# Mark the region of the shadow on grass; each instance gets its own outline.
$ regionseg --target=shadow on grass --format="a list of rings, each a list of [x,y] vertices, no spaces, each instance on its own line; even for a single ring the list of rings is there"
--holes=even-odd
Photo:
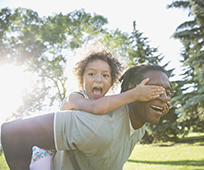
[[[168,165],[172,165],[177,166],[177,165],[190,166],[204,166],[204,161],[202,160],[190,160],[174,161],[147,161],[137,160],[133,160],[129,159],[127,162],[137,163],[152,164]]]

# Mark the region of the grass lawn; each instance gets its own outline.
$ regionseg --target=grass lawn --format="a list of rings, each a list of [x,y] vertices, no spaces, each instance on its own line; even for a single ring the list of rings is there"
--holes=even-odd
[[[9,170],[8,166],[7,166],[3,153],[0,157],[0,170]]]
[[[197,135],[193,134],[192,135],[186,138],[180,143],[172,144],[174,143],[166,143],[147,145],[136,145],[129,159],[124,166],[123,170],[204,170],[204,135],[202,134]],[[6,164],[3,153],[0,157],[0,170],[9,170],[9,169]],[[203,140],[198,140],[201,139]]]
[[[187,137],[183,142],[175,144],[169,143],[165,144],[145,145],[136,145],[129,159],[124,166],[123,170],[204,170],[204,138],[203,134],[198,136],[194,134],[192,134],[192,136]]]
[[[131,156],[127,162],[124,166],[124,170],[137,170],[135,169],[142,170],[200,170],[204,170],[204,146],[198,146],[182,144],[183,145],[171,146],[167,147],[167,146],[164,147],[148,145],[137,145],[134,150]]]

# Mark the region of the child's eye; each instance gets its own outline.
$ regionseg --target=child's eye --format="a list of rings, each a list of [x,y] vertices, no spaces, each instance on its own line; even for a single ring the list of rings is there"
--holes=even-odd
[[[108,74],[104,74],[103,77],[109,77],[109,75]]]
[[[90,73],[87,75],[91,76],[94,76],[94,73]]]

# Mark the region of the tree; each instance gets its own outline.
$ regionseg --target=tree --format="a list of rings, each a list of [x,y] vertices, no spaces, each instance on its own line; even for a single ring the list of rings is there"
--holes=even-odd
[[[32,69],[28,67],[33,63],[36,63],[38,60],[38,56],[42,56],[46,48],[43,43],[39,38],[40,26],[41,20],[36,12],[29,10],[22,9],[20,8],[13,11],[7,8],[1,10],[0,15],[0,25],[1,45],[0,49],[1,59],[1,64],[12,63],[19,65],[27,65],[28,70]],[[38,95],[34,98],[30,99],[31,106],[36,106],[35,109],[41,109],[43,104],[39,101],[44,98],[42,95]],[[41,90],[40,93],[46,96],[47,92],[46,90]],[[35,82],[35,87],[39,87],[39,83]],[[32,90],[38,94],[36,88]],[[39,100],[38,104],[33,104]],[[25,101],[28,101],[26,95]],[[21,115],[24,113],[20,112],[19,114]]]
[[[19,8],[12,10],[5,8],[0,11],[0,37],[1,35],[0,44],[0,57],[1,65],[10,62],[14,63],[18,65],[22,65],[26,67],[26,71],[29,71],[38,75],[38,80],[34,81],[32,89],[25,89],[23,96],[22,95],[24,103],[18,110],[16,116],[22,116],[30,112],[37,110],[41,110],[45,105],[44,100],[49,98],[49,106],[53,105],[57,100],[59,104],[64,99],[66,92],[65,84],[66,80],[63,74],[64,69],[67,58],[67,53],[75,48],[79,47],[93,37],[98,37],[105,32],[104,25],[107,24],[107,19],[99,15],[94,14],[94,16],[82,10],[74,11],[64,16],[60,13],[53,16],[44,17],[40,18],[37,13],[29,9]],[[54,94],[49,91],[55,89],[55,93]]]
[[[66,86],[65,88],[66,79],[63,75],[64,68],[69,54],[71,52],[76,48],[81,46],[90,40],[97,40],[102,42],[106,46],[120,54],[128,64],[129,66],[144,62],[159,63],[164,58],[158,53],[158,49],[150,47],[148,38],[142,37],[143,33],[141,33],[136,28],[136,22],[132,34],[132,35],[122,32],[118,29],[114,30],[108,30],[104,25],[108,23],[107,19],[102,16],[95,14],[93,16],[83,10],[77,10],[64,15],[61,13],[46,17],[39,17],[37,12],[28,9],[18,8],[13,11],[7,8],[5,8],[0,11],[0,41],[1,45],[0,47],[1,63],[5,63],[12,62],[18,65],[23,65],[26,69],[28,71],[38,75],[38,79],[33,81],[32,87],[26,89],[22,95],[23,99],[23,105],[18,108],[17,113],[13,113],[15,117],[21,117],[37,110],[41,110],[45,107],[51,106],[55,103],[61,103],[66,94]],[[152,126],[148,125],[150,130],[149,133],[153,139],[158,140],[159,133],[165,134],[167,138],[178,131],[178,126],[172,123],[177,118],[176,115],[169,117],[166,114],[161,121],[159,129],[156,129]],[[167,133],[163,133],[168,126],[165,125],[171,125],[171,129]],[[172,70],[167,71],[172,76]],[[49,101],[48,106],[45,102],[45,100]],[[174,110],[172,110],[171,114],[175,114]],[[165,68],[168,64],[167,62],[164,66]]]
[[[183,48],[181,53],[184,73],[183,74],[184,78],[182,82],[178,82],[181,84],[180,89],[182,89],[182,93],[174,98],[174,105],[178,107],[179,117],[178,121],[182,123],[185,127],[188,132],[191,127],[195,131],[204,131],[203,123],[204,119],[204,59],[204,2],[201,0],[188,0],[186,1],[175,1],[167,7],[172,8],[181,8],[189,10],[189,16],[194,19],[185,22],[178,26],[173,36],[175,39],[179,39],[183,45]]]
[[[158,48],[154,48],[150,47],[149,42],[147,37],[142,37],[143,33],[139,32],[140,31],[136,29],[136,21],[134,21],[133,24],[133,30],[131,38],[130,36],[130,41],[132,45],[128,51],[128,65],[132,65],[140,63],[148,62],[158,64],[164,58],[160,56],[160,54],[158,55],[155,54],[158,52]]]
[[[149,63],[160,64],[163,58],[160,53],[159,55],[158,52],[158,48],[154,48],[149,45],[149,41],[147,37],[142,37],[143,33],[136,29],[136,23],[134,20],[133,25],[133,30],[132,34],[129,39],[130,39],[128,54],[128,56],[126,60],[129,66],[136,64],[145,63],[143,62]],[[141,143],[149,143],[161,141],[167,141],[171,140],[176,141],[178,137],[177,136],[181,131],[178,126],[178,124],[176,121],[178,115],[175,111],[175,107],[172,107],[167,115],[163,116],[157,125],[146,124],[146,133],[142,140],[141,139]],[[174,69],[173,69],[166,71],[168,72],[170,77],[174,76],[172,73]],[[163,65],[164,68],[169,64],[167,63]]]
[[[37,12],[29,9],[19,8],[13,10],[5,8],[0,11],[0,34],[1,38],[0,41],[1,47],[0,45],[1,64],[3,64],[11,62],[25,67],[27,72],[28,71],[38,75],[38,79],[33,81],[32,87],[25,89],[22,95],[23,101],[23,105],[18,108],[17,113],[12,114],[16,117],[21,117],[37,110],[41,110],[56,103],[60,103],[65,97],[67,89],[65,85],[66,79],[63,75],[63,73],[67,59],[73,54],[74,49],[80,47],[90,40],[96,40],[100,41],[105,45],[114,50],[123,56],[127,55],[127,51],[129,38],[127,33],[123,33],[119,30],[109,30],[104,27],[108,22],[107,19],[100,15],[87,13],[83,9],[74,11],[64,15],[61,13],[46,17],[39,17]],[[44,101],[50,101],[48,106]]]

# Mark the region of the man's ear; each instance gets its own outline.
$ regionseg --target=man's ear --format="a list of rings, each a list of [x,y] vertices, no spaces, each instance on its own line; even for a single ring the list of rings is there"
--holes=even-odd
[[[128,86],[128,88],[129,90],[134,88],[134,87],[129,81]]]

